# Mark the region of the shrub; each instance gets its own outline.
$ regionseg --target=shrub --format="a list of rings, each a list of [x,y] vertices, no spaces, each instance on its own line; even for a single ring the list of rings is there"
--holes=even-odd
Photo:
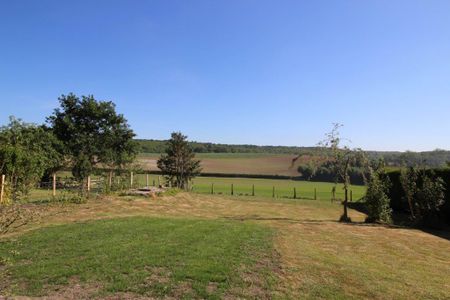
[[[389,179],[382,174],[380,171],[373,173],[369,180],[365,197],[366,205],[368,211],[368,215],[365,222],[373,222],[392,223],[392,210],[390,207],[390,199],[387,194],[389,190],[390,184]]]

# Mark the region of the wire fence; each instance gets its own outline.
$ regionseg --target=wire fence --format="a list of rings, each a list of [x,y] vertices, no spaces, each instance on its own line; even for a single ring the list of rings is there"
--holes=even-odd
[[[331,183],[321,183],[275,179],[223,178],[199,177],[189,183],[187,190],[195,193],[217,195],[246,196],[280,198],[339,201],[345,199],[345,193],[341,186],[337,186]],[[69,195],[81,194],[85,196],[93,196],[113,192],[154,187],[170,187],[161,175],[134,172],[118,174],[108,173],[90,176],[83,183],[70,176],[53,176],[50,181],[43,181],[33,188],[27,198],[32,201],[48,201],[51,199],[72,197]],[[359,186],[352,186],[347,195],[349,201],[359,200],[364,194],[366,188]],[[3,198],[5,179],[2,175],[0,202]]]

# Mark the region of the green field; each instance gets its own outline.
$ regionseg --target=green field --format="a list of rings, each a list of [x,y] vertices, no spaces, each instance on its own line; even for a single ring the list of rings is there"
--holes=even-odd
[[[273,197],[273,189],[275,186],[275,198],[294,198],[294,187],[296,191],[297,198],[310,199],[314,199],[315,191],[319,200],[329,200],[333,197],[331,192],[334,185],[333,183],[275,179],[232,178],[212,177],[198,177],[193,180],[191,187],[192,191],[205,194],[210,194],[214,183],[214,194],[220,194],[231,195],[231,186],[233,183],[234,195],[252,195],[253,185],[255,190],[255,196],[269,197]],[[365,187],[353,185],[351,188],[353,200],[358,200],[364,196],[365,191]],[[146,175],[135,175],[137,185],[142,187],[146,185]],[[336,190],[336,199],[344,199],[343,185],[337,185]],[[158,176],[162,182],[162,177],[155,175],[149,175],[149,185],[158,184]]]

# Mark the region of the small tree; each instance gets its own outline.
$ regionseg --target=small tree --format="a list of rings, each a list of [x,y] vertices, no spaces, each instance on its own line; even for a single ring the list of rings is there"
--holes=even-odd
[[[351,182],[350,172],[353,166],[360,166],[366,163],[366,157],[364,152],[360,149],[351,149],[348,147],[342,145],[342,139],[339,130],[342,124],[333,124],[333,128],[330,132],[326,134],[326,139],[318,144],[325,150],[323,154],[329,158],[323,162],[330,168],[335,178],[335,183],[343,183],[345,197],[343,202],[344,210],[342,215],[339,221],[346,222],[351,222],[351,220],[348,216],[348,193]]]
[[[92,173],[95,167],[100,164],[119,168],[135,159],[136,153],[136,146],[133,140],[134,134],[123,115],[116,113],[115,106],[111,101],[98,101],[92,96],[82,96],[81,99],[73,94],[66,95],[59,97],[60,108],[55,109],[54,114],[46,119],[57,138],[63,142],[64,146],[65,152],[69,157],[72,164],[72,172],[75,178],[82,182],[88,176]]]
[[[371,175],[368,181],[366,194],[365,196],[365,200],[368,211],[368,215],[365,222],[373,222],[392,223],[392,210],[390,207],[390,199],[387,194],[390,187],[390,182],[384,171],[384,165],[380,164],[377,169],[371,172]]]
[[[413,167],[409,167],[401,170],[400,179],[401,184],[404,191],[406,201],[408,202],[411,218],[413,220],[415,219],[415,215],[413,203],[417,192],[418,171]]]
[[[171,134],[171,138],[168,142],[166,154],[161,156],[157,163],[158,168],[162,171],[167,180],[173,187],[177,187],[181,189],[185,189],[188,187],[188,183],[191,179],[200,174],[201,170],[200,165],[200,160],[195,160],[195,154],[187,141],[187,136],[185,136],[179,132],[175,132]]]

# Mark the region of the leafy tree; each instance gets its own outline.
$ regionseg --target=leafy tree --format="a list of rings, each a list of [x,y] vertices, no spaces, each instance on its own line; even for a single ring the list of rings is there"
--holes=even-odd
[[[388,193],[390,186],[390,182],[384,171],[384,164],[380,163],[371,173],[371,175],[368,181],[366,194],[365,199],[366,205],[368,209],[368,215],[365,222],[375,222],[392,223],[392,210],[390,207],[390,198],[388,197]]]
[[[401,184],[404,191],[406,201],[408,202],[409,209],[410,211],[411,219],[415,219],[414,207],[413,203],[414,203],[415,196],[417,193],[417,183],[419,175],[417,170],[413,167],[409,167],[401,170],[400,179]]]
[[[165,176],[169,183],[173,186],[183,189],[187,188],[187,184],[191,179],[200,174],[201,170],[200,165],[200,160],[195,160],[195,154],[187,141],[187,136],[185,136],[179,132],[175,132],[171,134],[171,138],[167,144],[166,154],[162,155],[158,161],[157,165]]]
[[[5,174],[7,178],[12,199],[16,200],[22,196],[26,196],[31,188],[38,183],[43,175],[51,170],[55,170],[62,165],[62,157],[58,150],[60,144],[53,134],[44,128],[31,124],[24,123],[20,120],[10,116],[10,123],[0,128],[0,170],[1,174]]]
[[[62,141],[64,145],[65,154],[69,157],[72,164],[72,173],[78,180],[82,181],[93,172],[94,168],[100,164],[116,168],[120,168],[133,161],[136,155],[136,149],[133,139],[135,135],[128,125],[127,121],[122,114],[116,114],[115,105],[112,101],[97,101],[92,95],[79,97],[73,94],[66,95],[62,95],[59,99],[60,107],[55,110],[52,116],[48,117],[47,121],[50,125],[56,137]]]
[[[303,164],[305,165],[300,165],[298,168],[298,172],[301,173],[302,177],[307,180],[311,179],[314,175],[315,175],[316,171],[313,165],[311,164]]]

